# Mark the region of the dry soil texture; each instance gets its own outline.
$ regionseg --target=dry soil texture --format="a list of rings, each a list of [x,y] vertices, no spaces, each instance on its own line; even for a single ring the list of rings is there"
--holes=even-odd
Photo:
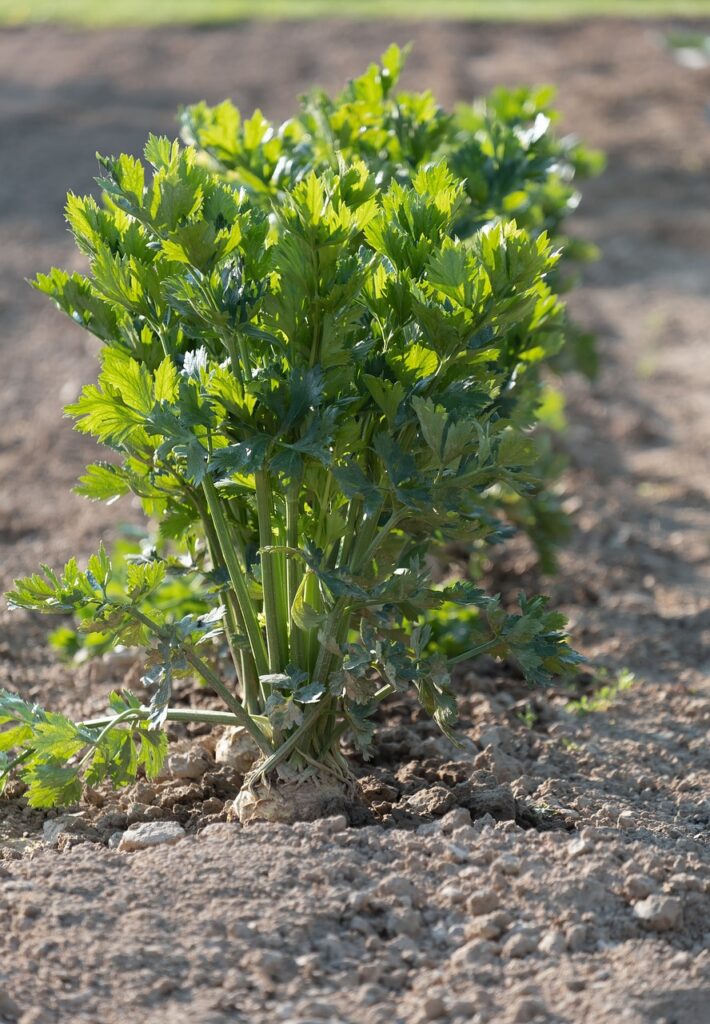
[[[2,804],[0,1018],[30,1024],[62,1022],[416,1024],[420,1022],[703,1024],[710,1004],[709,790],[710,488],[710,250],[708,72],[681,69],[662,48],[660,26],[592,23],[560,27],[291,24],[186,31],[83,33],[38,28],[0,33],[0,341],[2,345],[0,467],[0,582],[73,553],[83,556],[135,511],[94,507],[68,494],[92,449],[62,422],[60,408],[95,371],[94,347],[25,286],[22,278],[53,263],[79,266],[61,221],[64,191],[91,188],[95,152],[138,151],[148,130],[170,132],[178,103],[233,95],[242,106],[286,117],[294,94],[317,81],[334,88],[395,39],[416,41],[407,81],[430,84],[446,104],[504,82],[556,82],[567,127],[609,152],[609,171],[588,189],[575,229],[604,252],[572,303],[577,318],[602,335],[603,370],[595,385],[569,378],[569,469],[563,484],[576,529],[552,592],[569,613],[579,646],[613,675],[628,666],[638,681],[605,708],[580,718],[570,712],[563,694],[526,698],[517,679],[482,665],[462,679],[462,708],[469,749],[456,755],[402,704],[384,721],[379,756],[366,787],[376,824],[348,829],[344,817],[307,825],[241,829],[220,821],[238,778],[210,763],[211,738],[203,737],[205,775],[139,788],[118,802],[78,809],[79,818],[45,822],[16,795]],[[0,683],[71,713],[100,711],[112,665],[79,674],[54,663],[43,624],[1,611]],[[188,835],[175,844],[127,854],[112,848],[129,821],[182,821]],[[534,586],[530,555],[520,543],[498,564],[494,575],[509,592],[520,572]],[[544,817],[555,813],[566,829],[521,828],[532,821],[522,802]]]

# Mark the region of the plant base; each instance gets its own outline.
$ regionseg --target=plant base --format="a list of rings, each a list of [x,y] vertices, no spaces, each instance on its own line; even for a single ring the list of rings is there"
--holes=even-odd
[[[276,779],[269,783],[258,781],[252,786],[244,786],[234,801],[228,817],[243,824],[258,822],[271,822],[289,824],[299,821],[312,821],[340,814],[348,816],[355,792],[352,781],[342,781],[327,773],[305,774],[288,779]]]

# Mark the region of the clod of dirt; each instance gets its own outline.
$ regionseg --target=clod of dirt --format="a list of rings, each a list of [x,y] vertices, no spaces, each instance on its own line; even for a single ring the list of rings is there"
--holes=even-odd
[[[290,824],[300,821],[306,822],[342,814],[348,816],[349,808],[353,801],[353,790],[330,775],[314,774],[301,779],[279,780],[270,785],[262,782],[252,787],[244,787],[237,796],[228,813],[228,820],[237,820],[242,824],[266,821]]]
[[[167,759],[167,767],[170,775],[176,778],[195,780],[201,779],[210,767],[210,759],[207,751],[199,747],[195,747],[187,751],[173,754]]]
[[[489,744],[482,753],[477,756],[473,765],[478,769],[484,769],[493,773],[500,782],[504,783],[513,781],[521,777],[524,773],[524,766],[517,758],[507,753],[503,749]]]
[[[85,840],[99,842],[100,836],[96,829],[91,827],[84,813],[80,812],[76,814],[62,815],[56,818],[46,820],[43,824],[42,829],[43,839],[49,846],[56,847],[63,845],[69,837],[80,837]]]
[[[682,904],[680,900],[674,897],[654,894],[634,905],[634,915],[648,927],[657,932],[663,932],[672,930],[678,927],[682,919]]]
[[[172,844],[185,837],[186,833],[182,826],[176,821],[159,821],[157,822],[149,822],[133,826],[124,833],[117,848],[121,852],[130,852],[164,844]]]
[[[417,791],[406,798],[405,805],[407,809],[417,815],[436,816],[443,815],[454,806],[455,800],[451,790],[442,785],[436,785]]]

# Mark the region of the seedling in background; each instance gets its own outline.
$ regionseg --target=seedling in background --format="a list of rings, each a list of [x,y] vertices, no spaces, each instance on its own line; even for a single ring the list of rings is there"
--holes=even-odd
[[[102,160],[103,203],[70,195],[66,215],[91,268],[89,277],[54,270],[35,285],[104,343],[101,374],[66,412],[111,452],[111,460],[89,466],[78,490],[96,501],[136,494],[175,554],[149,553],[117,577],[103,549],[81,571],[76,563],[17,581],[9,600],[12,608],[79,617],[82,629],[146,650],[145,704],[130,695],[113,695],[111,717],[77,724],[4,693],[0,698],[5,776],[18,771],[34,807],[74,802],[83,784],[130,782],[140,767],[154,776],[166,753],[162,727],[167,720],[228,722],[247,730],[261,754],[235,805],[241,819],[310,817],[354,785],[340,742],[346,733],[366,757],[370,751],[376,708],[393,693],[410,692],[452,738],[456,714],[450,669],[483,653],[515,661],[533,685],[573,671],[579,659],[569,647],[562,616],[547,609],[544,598],[521,598],[518,612],[504,610],[498,599],[463,581],[438,589],[430,581],[426,558],[435,543],[493,541],[502,529],[490,497],[500,487],[521,494],[529,485],[537,453],[529,432],[541,394],[535,366],[548,323],[555,332],[560,309],[547,281],[559,258],[544,232],[535,239],[512,223],[491,224],[463,243],[452,234],[466,202],[464,184],[444,162],[418,171],[408,183],[381,183],[362,161],[307,174],[285,189],[271,214],[201,164],[195,151],[151,136],[143,163],[127,156]],[[432,647],[427,613],[449,604],[473,610],[468,649],[446,657]],[[180,675],[198,676],[224,705],[219,712],[172,707],[172,682]],[[159,597],[174,576],[189,580],[208,610],[175,615]],[[225,676],[214,668],[214,642],[227,643],[234,668]]]
[[[580,717],[584,717],[589,714],[609,711],[614,706],[620,694],[632,688],[636,682],[635,675],[627,669],[620,670],[614,679],[609,682],[604,682],[609,676],[608,670],[600,669],[596,672],[595,688],[593,693],[569,700],[566,705],[567,710]]]

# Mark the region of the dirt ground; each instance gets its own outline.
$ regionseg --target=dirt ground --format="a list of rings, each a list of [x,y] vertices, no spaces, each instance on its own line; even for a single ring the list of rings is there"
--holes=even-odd
[[[53,264],[80,266],[62,222],[64,193],[91,188],[95,150],[138,152],[148,131],[172,132],[177,104],[232,95],[242,107],[287,117],[295,94],[316,81],[333,89],[393,41],[416,41],[406,81],[430,86],[447,105],[501,83],[555,82],[566,126],[609,153],[609,171],[587,187],[574,231],[604,248],[571,304],[576,319],[602,336],[603,370],[597,383],[567,379],[570,465],[563,486],[575,526],[557,581],[543,581],[570,616],[576,644],[613,679],[627,667],[637,680],[605,707],[584,716],[570,712],[564,693],[529,694],[513,676],[481,664],[461,678],[464,752],[456,752],[402,703],[383,720],[378,755],[363,784],[372,808],[370,823],[355,829],[342,817],[293,826],[238,827],[223,820],[239,778],[211,763],[215,737],[183,738],[183,746],[204,748],[203,773],[175,777],[57,819],[30,811],[18,793],[0,801],[0,1018],[25,1024],[145,1022],[149,1024],[421,1024],[427,1020],[452,1024],[704,1024],[710,999],[710,209],[708,200],[710,72],[683,69],[663,50],[659,25],[590,22],[558,27],[447,25],[247,24],[230,29],[81,33],[41,28],[0,32],[0,480],[0,583],[71,554],[85,556],[135,510],[93,506],[68,492],[94,450],[62,421],[60,409],[95,372],[94,346],[22,282],[24,277]],[[0,610],[0,684],[72,714],[101,712],[109,682],[120,682],[125,665],[77,671],[58,664],[46,643],[46,623]],[[127,854],[113,848],[127,823],[178,820],[188,834],[176,844]],[[495,570],[500,587],[537,583],[526,545],[514,544]]]

